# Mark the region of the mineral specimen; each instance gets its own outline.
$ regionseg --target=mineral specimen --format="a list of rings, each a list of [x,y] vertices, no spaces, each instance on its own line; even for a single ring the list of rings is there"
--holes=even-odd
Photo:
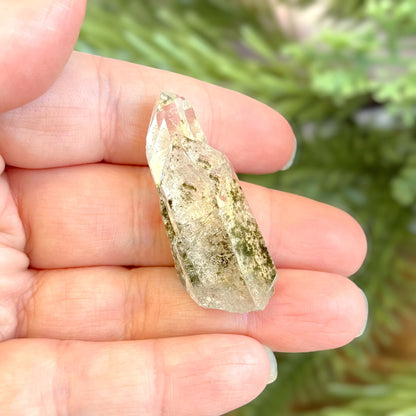
[[[149,166],[159,194],[162,217],[170,243],[177,273],[189,294],[200,306],[242,313],[264,309],[274,291],[273,287],[277,274],[273,262],[235,174],[228,160],[221,152],[209,146],[190,104],[184,98],[163,91],[153,111],[146,142],[146,151]]]

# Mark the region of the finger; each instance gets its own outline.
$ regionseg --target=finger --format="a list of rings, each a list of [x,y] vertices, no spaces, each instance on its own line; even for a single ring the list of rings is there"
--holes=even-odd
[[[240,94],[176,74],[123,62],[83,54],[75,53],[59,79],[45,95],[29,105],[0,116],[0,152],[5,158],[7,164],[27,168],[43,168],[105,161],[123,164],[146,164],[145,149],[145,138],[152,109],[160,92],[165,89],[184,96],[195,106],[197,115],[211,144],[228,155],[237,171],[260,173],[278,170],[288,162],[294,151],[295,142],[292,131],[283,117],[265,105]]]
[[[228,335],[212,335],[132,342],[112,343],[93,343],[44,340],[14,340],[0,344],[0,376],[2,381],[0,391],[0,413],[6,415],[34,414],[39,415],[66,415],[71,416],[94,415],[108,416],[159,415],[203,416],[223,414],[255,398],[265,388],[270,372],[270,363],[265,349],[256,341],[247,337]]]
[[[69,57],[77,38],[84,14],[85,6],[85,0],[23,0],[18,1],[8,1],[0,3],[0,43],[2,52],[0,56],[0,92],[0,112],[20,106],[38,97],[55,81]]]
[[[28,238],[27,251],[34,268],[57,268],[102,265],[169,265],[173,263],[165,230],[162,223],[155,187],[147,168],[124,167],[106,164],[87,165],[89,166],[34,171],[14,169],[9,170],[9,178]],[[335,208],[305,198],[244,183],[244,189],[255,216],[277,266],[283,268],[304,268],[346,274],[354,273],[362,263],[366,249],[365,237],[360,227],[350,216]]]
[[[182,286],[173,268],[142,268],[130,270],[112,267],[96,268],[53,270],[34,273],[32,290],[26,292],[21,302],[24,308],[20,315],[22,320],[18,336],[89,340],[94,341],[155,338],[208,333],[231,333],[249,335],[277,351],[302,352],[340,347],[355,338],[362,330],[366,320],[366,304],[362,293],[355,284],[345,277],[319,272],[280,269],[275,294],[265,310],[247,314],[235,314],[217,310],[201,308],[191,299]]]

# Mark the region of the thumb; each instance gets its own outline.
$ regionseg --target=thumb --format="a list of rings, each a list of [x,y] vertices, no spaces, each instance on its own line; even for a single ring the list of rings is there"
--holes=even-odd
[[[0,113],[22,105],[34,99],[43,94],[59,75],[70,55],[77,39],[84,15],[86,0],[8,0],[0,2]]]

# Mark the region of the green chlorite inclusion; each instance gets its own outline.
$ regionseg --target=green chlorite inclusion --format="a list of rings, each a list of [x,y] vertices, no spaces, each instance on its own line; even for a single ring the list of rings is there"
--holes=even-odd
[[[146,142],[146,151],[149,166],[159,194],[162,217],[166,228],[178,276],[194,301],[204,307],[242,313],[264,309],[274,291],[274,283],[277,276],[276,269],[232,167],[225,155],[209,146],[191,106],[185,99],[174,94],[162,92],[156,104],[151,119]]]

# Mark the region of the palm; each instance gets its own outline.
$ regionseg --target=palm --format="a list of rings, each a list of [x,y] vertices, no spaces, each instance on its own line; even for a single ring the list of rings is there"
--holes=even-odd
[[[265,311],[241,315],[199,308],[187,295],[176,276],[158,207],[157,196],[145,162],[144,143],[150,110],[160,90],[178,91],[196,105],[197,114],[211,143],[226,153],[238,171],[263,173],[284,167],[293,150],[293,136],[285,120],[263,105],[221,89],[191,79],[129,64],[74,54],[59,79],[47,93],[31,103],[0,116],[0,152],[8,166],[0,178],[0,341],[0,372],[10,376],[9,390],[0,391],[0,413],[13,415],[32,405],[45,414],[49,402],[54,404],[56,413],[121,415],[139,414],[194,414],[195,406],[200,406],[200,414],[218,414],[248,401],[262,390],[268,375],[267,359],[259,342],[279,351],[306,351],[337,347],[350,341],[362,328],[366,307],[359,290],[346,277],[359,267],[365,254],[365,241],[361,229],[349,216],[334,208],[303,198],[247,184],[243,186],[280,273],[276,293]],[[29,387],[17,402],[6,398],[19,393],[23,384]],[[111,406],[103,409],[101,397],[111,397]],[[187,401],[180,400],[184,390],[189,394]],[[235,382],[236,378],[244,387],[244,392]]]

